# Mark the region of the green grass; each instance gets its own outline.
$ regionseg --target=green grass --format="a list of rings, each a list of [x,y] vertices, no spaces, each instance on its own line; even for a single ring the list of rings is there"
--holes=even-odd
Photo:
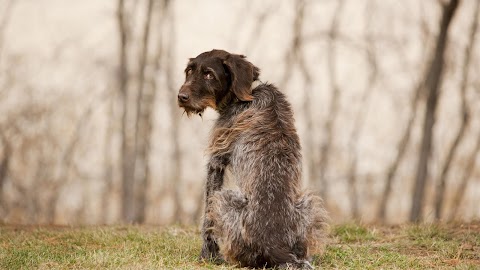
[[[165,228],[148,226],[76,227],[49,227],[0,225],[0,269],[236,269],[232,266],[198,262],[197,257],[201,243],[198,230],[192,228],[172,227]],[[325,253],[315,257],[315,265],[328,269],[480,269],[480,222],[471,224],[443,225],[414,225],[390,227],[349,224],[333,226]]]

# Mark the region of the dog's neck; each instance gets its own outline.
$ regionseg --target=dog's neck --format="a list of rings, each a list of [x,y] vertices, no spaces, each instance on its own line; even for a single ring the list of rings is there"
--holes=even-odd
[[[241,102],[235,95],[235,94],[230,91],[228,91],[226,95],[216,104],[216,109],[221,115],[227,109],[228,105],[229,104],[234,103]],[[262,84],[262,82],[258,80],[256,80],[252,83],[251,88],[251,93],[257,87]]]

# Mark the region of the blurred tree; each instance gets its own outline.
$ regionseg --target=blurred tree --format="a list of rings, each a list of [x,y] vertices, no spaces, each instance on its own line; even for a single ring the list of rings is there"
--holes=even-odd
[[[460,215],[459,211],[461,204],[464,199],[468,184],[469,180],[474,172],[476,163],[480,152],[480,134],[475,135],[477,138],[474,146],[468,158],[465,166],[463,170],[463,174],[460,179],[460,183],[458,188],[453,198],[452,203],[452,208],[448,217],[448,221],[452,221]]]
[[[0,209],[3,205],[3,189],[8,170],[11,154],[11,148],[10,143],[6,137],[5,133],[0,133],[1,154],[2,154],[1,158],[0,159]]]
[[[378,221],[401,222],[409,218],[420,221],[425,199],[434,194],[435,217],[453,219],[467,217],[474,208],[473,188],[478,185],[480,140],[478,129],[476,96],[478,61],[478,21],[480,0],[464,0],[457,12],[454,0],[428,1],[403,1],[398,7],[383,1],[280,1],[229,3],[216,4],[210,0],[197,5],[168,0],[121,0],[105,3],[87,1],[78,5],[94,12],[87,22],[79,18],[57,26],[58,19],[78,12],[30,1],[0,0],[0,222],[25,223],[93,223],[97,222],[160,223],[197,221],[199,216],[185,216],[191,212],[202,214],[203,189],[190,189],[184,178],[202,171],[186,172],[183,167],[198,169],[195,163],[202,160],[196,155],[183,155],[182,150],[202,151],[198,140],[179,141],[192,131],[192,125],[181,125],[181,112],[176,104],[179,66],[185,54],[219,45],[257,59],[264,68],[263,79],[278,83],[281,91],[288,91],[298,120],[307,180],[310,186],[323,194],[333,218],[370,219],[370,209],[375,206]],[[457,102],[446,95],[439,101],[440,91],[458,93],[460,117],[436,119],[437,115],[445,115]],[[409,200],[413,190],[412,210],[389,202]],[[90,21],[106,27],[89,32]],[[465,41],[465,47],[455,53],[454,48]],[[450,23],[456,13],[464,19]],[[43,35],[52,29],[59,30],[56,35]],[[447,66],[453,76],[441,75]],[[475,6],[473,21],[468,7]],[[449,50],[454,57],[442,60]],[[40,4],[45,12],[35,13]],[[431,156],[433,152],[442,154],[440,158]],[[192,7],[200,11],[191,16]],[[409,190],[415,180],[416,188]]]
[[[150,148],[151,142],[152,120],[153,105],[155,98],[155,89],[151,84],[147,85],[146,82],[145,70],[147,65],[147,58],[149,54],[150,31],[152,18],[153,0],[148,0],[146,9],[145,20],[143,28],[143,34],[139,56],[139,61],[138,84],[136,106],[135,145],[135,171],[134,175],[135,189],[135,210],[134,222],[141,223],[145,221],[147,193],[149,185],[150,171]]]
[[[103,170],[103,181],[104,185],[103,190],[101,196],[101,209],[100,213],[101,219],[101,223],[106,224],[110,221],[108,213],[110,210],[112,191],[114,187],[114,180],[113,182],[115,168],[114,167],[114,163],[112,160],[112,151],[114,148],[113,142],[113,138],[115,131],[116,121],[112,121],[112,119],[115,119],[115,102],[114,98],[118,98],[114,93],[110,93],[108,100],[108,105],[106,121],[105,125],[106,129],[104,140],[103,156],[104,160]]]
[[[357,187],[357,174],[358,158],[360,154],[358,148],[359,144],[358,142],[363,130],[365,119],[368,112],[370,97],[378,80],[378,67],[375,42],[372,32],[372,28],[375,9],[375,3],[372,1],[368,1],[366,5],[364,17],[365,21],[364,35],[366,61],[368,65],[368,69],[367,80],[358,107],[353,123],[353,127],[350,136],[348,149],[351,151],[347,174],[348,174],[348,181],[347,186],[349,191],[351,215],[353,219],[360,219],[361,208],[360,205],[361,201],[359,198]]]
[[[391,197],[391,193],[394,181],[401,163],[406,157],[408,145],[410,144],[412,136],[412,132],[419,109],[420,97],[423,87],[423,80],[426,75],[421,76],[417,80],[416,86],[413,92],[413,94],[409,103],[410,105],[407,123],[405,128],[396,147],[396,155],[391,164],[387,166],[385,184],[382,192],[376,219],[381,222],[385,222],[387,219],[387,210]],[[427,22],[423,13],[420,27],[422,30],[422,37],[420,37],[423,41],[422,51],[421,55],[425,55],[424,59],[420,59],[420,62],[424,62],[428,61],[427,50],[428,52],[428,45],[431,34],[428,29]],[[423,75],[429,71],[424,67]],[[402,54],[400,57],[405,58]]]
[[[435,48],[430,65],[429,70],[424,83],[424,89],[427,95],[423,129],[423,133],[415,183],[412,200],[412,206],[410,216],[410,221],[414,222],[418,222],[422,220],[422,212],[426,182],[428,175],[428,163],[432,147],[433,129],[435,121],[435,117],[442,77],[442,73],[444,65],[444,54],[446,49],[448,38],[448,30],[460,0],[451,0],[446,4],[442,4],[443,8],[442,17],[440,22],[440,26]]]
[[[169,25],[168,38],[168,44],[166,50],[166,67],[165,69],[167,98],[170,112],[171,122],[170,137],[172,150],[171,155],[172,168],[169,183],[173,197],[173,222],[178,223],[183,223],[184,219],[181,188],[182,190],[182,176],[181,172],[182,164],[182,154],[179,142],[180,131],[179,122],[179,110],[176,103],[177,97],[177,89],[175,84],[174,73],[175,68],[174,59],[176,43],[175,19],[173,6],[170,0],[165,1],[165,7],[168,12]]]
[[[121,110],[121,156],[122,184],[121,209],[123,221],[131,223],[143,223],[146,217],[147,203],[147,196],[151,176],[150,167],[151,143],[153,124],[153,107],[156,95],[155,75],[159,72],[159,63],[161,56],[161,38],[152,41],[151,35],[154,33],[161,37],[162,20],[152,28],[152,19],[153,15],[163,16],[164,3],[149,0],[133,3],[134,7],[141,3],[144,8],[144,14],[136,17],[136,12],[126,8],[125,0],[119,0],[117,8],[117,17],[120,39],[119,86]],[[138,25],[134,23],[142,18],[139,37],[133,33]],[[152,52],[151,43],[156,44],[157,48],[155,52]]]
[[[67,142],[65,148],[60,157],[58,166],[51,166],[55,168],[52,179],[50,189],[53,190],[47,200],[47,205],[49,206],[46,218],[47,223],[51,224],[55,223],[57,212],[57,205],[60,194],[59,190],[61,186],[65,186],[69,181],[71,176],[71,171],[74,164],[74,156],[79,146],[80,139],[86,130],[86,126],[90,119],[92,112],[92,104],[90,104],[78,119],[71,136]]]
[[[129,79],[128,64],[128,57],[127,53],[129,40],[128,33],[128,20],[125,9],[125,0],[119,0],[117,8],[117,17],[118,29],[120,37],[119,62],[119,70],[118,79],[120,96],[121,112],[121,153],[120,157],[121,161],[122,179],[121,212],[122,220],[125,222],[134,222],[134,167],[135,163],[134,156],[134,150],[132,146],[131,137],[128,126],[129,120],[128,85]]]
[[[445,180],[452,162],[454,156],[461,141],[464,136],[465,130],[470,121],[471,112],[467,100],[467,88],[470,76],[471,61],[474,56],[474,52],[479,21],[480,5],[480,1],[476,1],[469,37],[469,40],[465,48],[464,59],[462,69],[462,78],[460,87],[462,108],[461,106],[461,125],[448,153],[442,172],[437,192],[435,210],[437,220],[442,217],[442,209],[444,201],[444,195],[446,183]],[[467,160],[465,169],[463,171],[459,186],[452,200],[452,208],[448,220],[453,221],[458,214],[460,205],[466,190],[468,182],[474,170],[477,156],[480,149],[480,135],[477,135],[477,139],[472,151],[472,152]]]
[[[452,164],[452,161],[455,157],[458,147],[461,143],[464,137],[465,133],[470,121],[470,109],[467,100],[467,87],[469,82],[470,72],[470,65],[473,54],[472,52],[475,47],[476,34],[478,25],[479,9],[480,1],[476,1],[476,7],[474,11],[471,28],[470,29],[469,40],[465,49],[463,65],[462,66],[462,77],[459,88],[460,92],[461,100],[460,126],[454,139],[449,149],[439,178],[437,182],[437,187],[435,197],[435,219],[440,220],[442,217],[446,184],[447,177]]]
[[[280,89],[285,89],[288,83],[292,78],[294,69],[298,65],[304,84],[303,101],[302,111],[306,124],[305,143],[304,148],[309,176],[309,183],[314,186],[319,186],[317,182],[319,181],[318,168],[318,154],[315,150],[316,146],[314,142],[314,134],[315,136],[312,109],[311,111],[313,101],[311,95],[313,91],[313,83],[311,71],[307,65],[304,55],[304,46],[303,27],[305,19],[305,10],[307,7],[307,2],[302,0],[294,2],[295,10],[294,19],[292,25],[292,38],[285,54],[285,62],[282,80],[280,83]],[[326,187],[320,187],[322,189]]]
[[[337,3],[330,26],[327,57],[329,82],[330,82],[331,96],[327,118],[324,124],[324,130],[325,138],[324,138],[320,148],[319,173],[319,181],[316,187],[317,190],[320,190],[322,197],[328,206],[329,196],[328,198],[329,190],[329,182],[326,175],[329,167],[330,157],[330,151],[333,146],[334,130],[334,125],[339,111],[339,107],[341,91],[337,78],[337,48],[336,46],[338,33],[345,2],[344,0],[339,0]]]

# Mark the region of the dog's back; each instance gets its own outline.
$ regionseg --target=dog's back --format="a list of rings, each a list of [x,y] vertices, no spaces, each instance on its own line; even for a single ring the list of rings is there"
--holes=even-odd
[[[220,116],[214,129],[210,150],[216,155],[218,151],[230,156],[230,168],[235,181],[240,188],[239,192],[225,190],[217,192],[212,199],[213,210],[211,214],[215,222],[214,233],[219,240],[222,253],[228,260],[237,261],[243,266],[263,267],[276,265],[287,262],[294,265],[302,266],[310,253],[319,250],[325,226],[325,215],[319,199],[315,196],[302,194],[300,189],[301,173],[301,159],[299,139],[295,129],[292,110],[284,95],[272,85],[262,84],[253,90],[253,102],[241,103],[228,107],[228,112]]]

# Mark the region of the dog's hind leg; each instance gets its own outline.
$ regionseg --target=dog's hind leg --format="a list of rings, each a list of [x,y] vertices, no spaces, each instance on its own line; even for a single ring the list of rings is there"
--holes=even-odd
[[[240,250],[247,250],[244,247],[244,232],[242,224],[244,217],[245,208],[248,202],[244,195],[240,191],[227,190],[223,190],[215,193],[209,201],[211,207],[210,209],[208,218],[212,220],[214,224],[212,228],[213,236],[220,246],[220,251],[227,261],[236,261]]]

